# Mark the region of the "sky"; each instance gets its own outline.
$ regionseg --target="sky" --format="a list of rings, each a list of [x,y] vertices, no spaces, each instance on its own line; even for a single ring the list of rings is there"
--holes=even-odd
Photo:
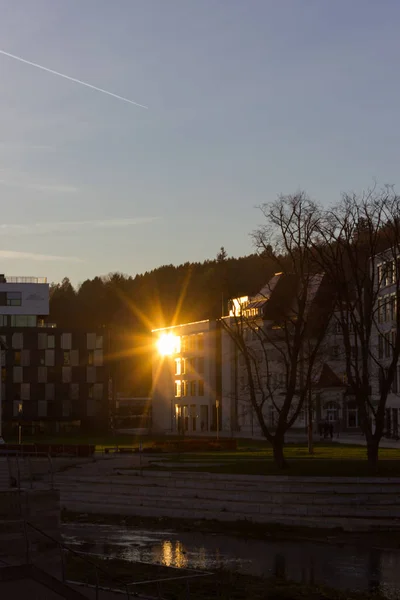
[[[324,204],[337,201],[343,191],[362,191],[376,180],[381,184],[399,184],[400,124],[400,2],[394,0],[37,0],[0,0],[0,273],[45,276],[55,282],[67,275],[75,285],[94,276],[117,271],[132,275],[161,266],[214,258],[222,245],[232,257],[253,252],[251,233],[262,221],[258,205],[301,189]],[[98,90],[13,58],[9,54],[103,90]]]

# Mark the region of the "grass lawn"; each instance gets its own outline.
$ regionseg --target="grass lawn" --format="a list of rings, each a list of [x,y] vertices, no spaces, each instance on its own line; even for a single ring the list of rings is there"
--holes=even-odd
[[[289,468],[282,472],[274,466],[272,449],[266,442],[255,440],[238,440],[238,447],[236,451],[221,451],[165,454],[161,457],[154,457],[155,462],[166,461],[165,467],[160,466],[148,467],[149,469],[186,470],[203,472],[260,475],[336,476],[367,476],[371,474],[366,459],[366,446],[341,444],[327,441],[314,443],[314,455],[309,455],[306,443],[290,443],[285,445],[285,456],[288,462]],[[23,442],[28,443],[85,444],[92,444],[96,446],[96,451],[101,452],[105,449],[120,446],[132,446],[137,448],[141,441],[144,448],[155,446],[164,441],[172,441],[177,438],[170,436],[151,436],[139,437],[124,435],[113,435],[93,436],[80,434],[78,435],[24,437]],[[378,469],[375,475],[400,477],[400,449],[381,448],[379,457]],[[174,467],[167,463],[180,463]],[[16,442],[8,437],[7,442]],[[194,464],[201,462],[201,466]]]

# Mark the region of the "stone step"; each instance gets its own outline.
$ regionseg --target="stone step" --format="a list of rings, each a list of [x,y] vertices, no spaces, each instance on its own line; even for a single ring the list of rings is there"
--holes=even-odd
[[[106,508],[110,501],[123,507],[129,506],[136,507],[151,507],[157,509],[160,516],[164,516],[164,512],[167,507],[186,510],[188,504],[195,511],[207,511],[239,513],[245,515],[253,515],[256,521],[258,515],[282,515],[313,516],[322,518],[339,517],[348,517],[355,518],[360,517],[400,519],[400,507],[395,503],[384,507],[378,504],[366,506],[348,505],[336,505],[326,504],[321,506],[302,504],[281,504],[253,501],[240,502],[229,500],[191,498],[190,503],[184,498],[170,498],[142,495],[111,494],[90,490],[83,490],[70,493],[61,493],[61,505],[68,509],[69,501],[95,502],[101,500]]]
[[[256,521],[253,515],[244,515],[240,513],[234,513],[210,511],[196,511],[189,509],[179,509],[166,507],[163,513],[164,518],[199,520],[211,520],[229,522],[241,522],[245,521],[261,523],[302,527],[321,527],[321,521],[317,518],[292,517],[268,515],[260,515]],[[329,529],[342,528],[348,531],[362,531],[395,529],[400,531],[400,525],[393,526],[393,521],[389,519],[377,519],[371,524],[371,519],[359,519],[331,518],[324,521],[323,527]],[[159,509],[151,507],[140,507],[129,505],[120,506],[119,504],[109,503],[107,507],[107,514],[131,516],[153,517],[157,518],[161,517]],[[96,514],[104,514],[104,504],[95,502],[79,502],[72,499],[68,504],[68,510],[79,513]]]
[[[205,488],[183,488],[141,485],[132,486],[117,479],[115,483],[101,484],[88,486],[87,482],[64,482],[59,488],[64,492],[80,491],[86,489],[90,491],[94,487],[105,493],[106,489],[111,494],[124,494],[133,497],[151,496],[158,497],[197,499],[214,499],[230,501],[257,502],[272,504],[286,504],[327,505],[326,495],[312,494],[306,489],[302,494],[286,492],[273,492],[269,490],[265,492],[220,490]],[[360,492],[349,494],[334,494],[329,497],[329,504],[340,505],[368,505],[372,504],[391,505],[395,502],[393,494],[374,493],[366,494]]]

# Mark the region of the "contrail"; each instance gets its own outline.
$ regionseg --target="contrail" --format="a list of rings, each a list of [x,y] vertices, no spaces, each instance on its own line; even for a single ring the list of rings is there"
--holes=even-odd
[[[133,105],[137,106],[141,108],[148,109],[148,107],[140,104],[129,99],[116,94],[101,88],[95,86],[88,83],[61,73],[46,67],[33,62],[27,60],[21,57],[14,55],[3,50],[0,50],[0,54],[4,55],[11,58],[42,70],[54,75],[58,76],[71,81],[100,92]]]

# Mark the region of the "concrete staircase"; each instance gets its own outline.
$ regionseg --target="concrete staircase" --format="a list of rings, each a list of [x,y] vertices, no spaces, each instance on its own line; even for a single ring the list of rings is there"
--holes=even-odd
[[[199,473],[143,471],[143,477],[137,472],[122,472],[105,476],[78,476],[71,472],[58,477],[57,485],[60,489],[61,507],[74,512],[159,517],[184,518],[192,520],[208,519],[222,521],[234,521],[247,520],[256,523],[263,523],[330,528],[340,527],[346,530],[400,529],[400,506],[398,502],[400,480],[387,479],[267,477],[259,476],[239,476]]]

